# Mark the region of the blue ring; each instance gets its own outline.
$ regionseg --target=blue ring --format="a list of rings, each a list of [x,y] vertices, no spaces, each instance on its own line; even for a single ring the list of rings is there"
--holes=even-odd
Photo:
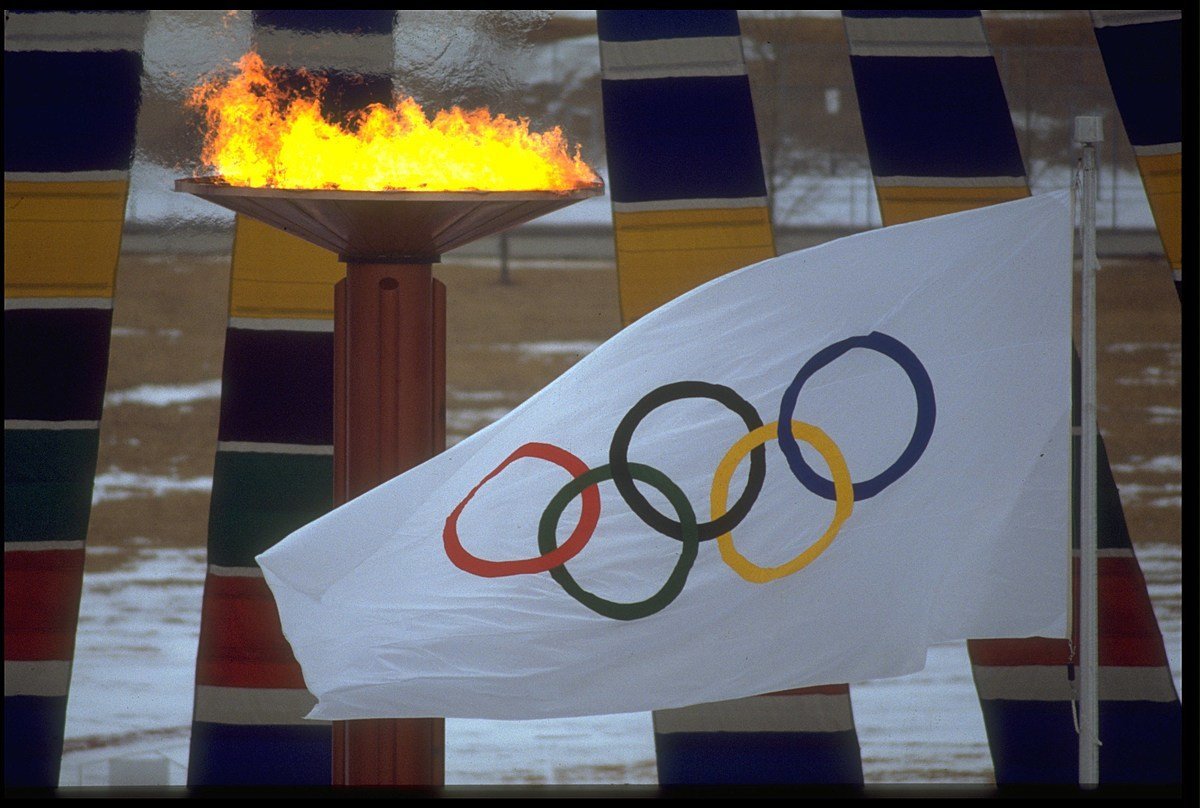
[[[932,435],[936,417],[936,406],[932,382],[924,366],[909,348],[894,338],[878,331],[868,335],[848,338],[824,348],[806,362],[782,397],[778,424],[778,444],[783,452],[794,475],[810,492],[829,500],[836,500],[833,483],[813,470],[804,459],[790,428],[800,390],[811,376],[853,348],[865,348],[879,352],[896,362],[908,375],[917,398],[917,416],[912,435],[906,448],[893,464],[872,479],[852,484],[855,502],[871,498],[902,476],[914,465],[924,452]]]

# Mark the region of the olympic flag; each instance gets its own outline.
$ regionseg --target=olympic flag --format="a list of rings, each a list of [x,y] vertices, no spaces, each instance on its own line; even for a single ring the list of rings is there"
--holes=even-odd
[[[433,459],[316,520],[258,557],[308,687],[320,700],[310,717],[328,719],[444,716],[521,719],[670,708],[804,686],[904,675],[923,668],[927,647],[943,641],[985,637],[1065,636],[1069,572],[1071,260],[1070,196],[1066,191],[865,233],[752,265],[699,287],[631,324],[509,415]]]

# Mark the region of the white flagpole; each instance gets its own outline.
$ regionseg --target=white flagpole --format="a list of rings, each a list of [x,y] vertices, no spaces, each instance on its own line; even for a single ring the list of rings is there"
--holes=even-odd
[[[1082,149],[1082,179],[1081,220],[1082,238],[1081,327],[1080,349],[1081,355],[1081,433],[1079,619],[1080,718],[1079,723],[1079,784],[1083,787],[1096,787],[1099,783],[1098,686],[1097,464],[1096,381],[1096,269],[1095,235],[1098,169],[1094,144],[1103,140],[1102,118],[1081,115],[1075,119],[1075,139]]]

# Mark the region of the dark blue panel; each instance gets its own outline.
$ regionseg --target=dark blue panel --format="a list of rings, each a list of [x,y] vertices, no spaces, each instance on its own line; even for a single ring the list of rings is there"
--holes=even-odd
[[[748,78],[743,76],[601,81],[610,184],[614,202],[637,202],[668,199],[761,197],[766,194],[757,132]]]
[[[1099,734],[1102,744],[1100,751],[1100,775],[1102,783],[1153,784],[1177,784],[1182,782],[1182,754],[1183,750],[1182,711],[1180,702],[1129,702],[1105,701],[1100,704]]]
[[[272,27],[303,32],[334,32],[358,34],[381,33],[391,33],[395,12],[390,10],[254,10],[252,14],[253,24],[259,27]]]
[[[856,731],[833,733],[681,733],[655,734],[659,783],[663,785],[770,784],[863,784],[863,775],[860,752]]]
[[[842,10],[843,16],[857,18],[957,18],[980,17],[982,13],[978,10],[944,9],[938,10],[905,10],[867,9],[865,10]]]
[[[597,15],[598,36],[603,41],[635,41],[692,37],[740,36],[740,29],[736,10],[598,10]]]
[[[332,445],[333,421],[333,334],[326,332],[272,331],[231,328],[227,330],[224,360],[219,440],[321,445]]]
[[[1021,784],[1078,784],[1078,738],[1069,702],[981,700],[998,785]],[[1168,784],[1181,782],[1182,762],[1182,711],[1179,703],[1101,701],[1099,706],[1100,778],[1102,783]]]
[[[56,172],[95,170],[128,170],[132,163],[140,92],[141,54],[133,51],[78,52],[4,51],[4,127],[5,171]]]
[[[1134,146],[1182,142],[1182,67],[1181,20],[1154,23],[1096,28],[1095,32],[1115,99],[1130,141]]]
[[[67,697],[5,696],[4,701],[4,785],[6,790],[13,788],[54,788],[58,786],[63,743]]]
[[[332,777],[332,729],[327,723],[308,726],[230,725],[196,721],[192,726],[188,774],[188,786],[227,785],[330,785]]]
[[[1006,100],[992,57],[850,57],[871,165],[874,176],[967,177],[1001,176],[1022,177],[1025,173]]]
[[[1078,784],[1078,742],[1070,702],[988,700],[980,699],[981,706],[998,785],[1040,783]]]
[[[101,414],[106,376],[112,311],[108,309],[11,309],[4,312],[5,398],[4,419],[53,420],[98,420]]]

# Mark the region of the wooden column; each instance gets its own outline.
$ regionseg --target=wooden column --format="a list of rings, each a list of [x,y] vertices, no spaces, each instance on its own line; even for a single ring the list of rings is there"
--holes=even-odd
[[[334,505],[339,505],[413,467],[445,448],[445,288],[431,276],[431,263],[375,263],[350,261],[347,265],[347,277],[335,287]],[[378,719],[334,722],[332,783],[336,785],[369,786],[377,785],[438,786],[444,785],[444,718]]]

